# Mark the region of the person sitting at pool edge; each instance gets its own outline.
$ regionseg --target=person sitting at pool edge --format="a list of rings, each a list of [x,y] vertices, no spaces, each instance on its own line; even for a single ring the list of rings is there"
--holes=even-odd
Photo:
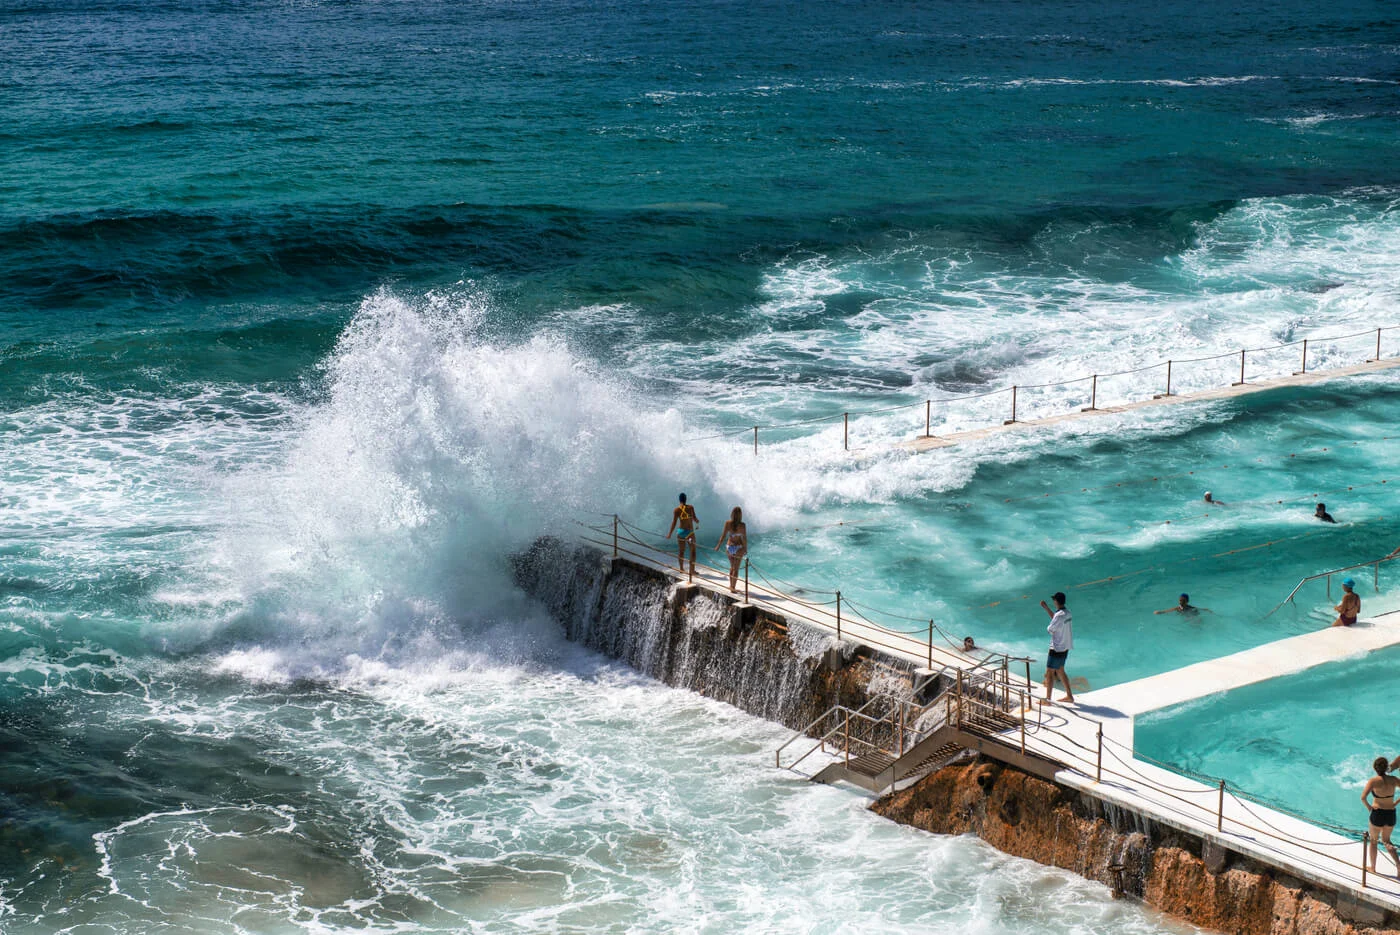
[[[973,636],[965,636],[963,641],[962,652],[969,653],[975,651],[977,648]]]
[[[1065,671],[1065,662],[1073,644],[1072,635],[1072,617],[1066,606],[1066,597],[1063,592],[1057,592],[1051,596],[1056,605],[1053,611],[1043,599],[1039,604],[1051,617],[1047,630],[1050,635],[1050,649],[1048,654],[1044,683],[1046,691],[1045,701],[1049,703],[1056,678],[1062,682],[1066,693],[1060,701],[1074,703],[1073,692],[1070,681]]]
[[[1378,757],[1372,765],[1377,775],[1368,780],[1361,795],[1361,800],[1369,812],[1370,837],[1367,855],[1371,871],[1375,873],[1378,848],[1378,844],[1383,844],[1400,872],[1400,854],[1391,842],[1391,837],[1396,821],[1396,807],[1395,798],[1400,782],[1396,777],[1388,775],[1389,770],[1395,768],[1395,763],[1387,763],[1386,757]],[[1369,795],[1374,797],[1374,806],[1367,800]]]
[[[1349,577],[1342,581],[1344,593],[1340,603],[1333,608],[1338,614],[1337,619],[1330,625],[1334,627],[1354,625],[1358,618],[1361,607],[1360,597],[1354,591],[1355,581]]]
[[[1186,592],[1179,595],[1178,604],[1171,608],[1154,611],[1155,615],[1171,613],[1179,613],[1187,615],[1197,615],[1203,612],[1208,613],[1212,612],[1207,608],[1199,608],[1189,603],[1189,596]]]
[[[678,543],[678,562],[681,572],[684,572],[684,558],[686,546],[689,542],[690,549],[691,575],[695,573],[696,558],[695,529],[699,525],[698,518],[693,506],[687,505],[686,493],[679,493],[679,504],[673,511],[672,523],[666,535],[668,540],[675,531]]]
[[[1320,502],[1315,507],[1314,517],[1326,523],[1336,523],[1335,519],[1327,511],[1324,503]]]

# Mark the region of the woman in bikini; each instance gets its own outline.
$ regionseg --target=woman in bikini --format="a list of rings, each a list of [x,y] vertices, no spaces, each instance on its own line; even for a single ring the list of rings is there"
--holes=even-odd
[[[1354,591],[1354,581],[1350,578],[1345,578],[1342,583],[1344,594],[1339,604],[1334,609],[1338,614],[1337,619],[1332,623],[1333,627],[1354,625],[1357,621],[1361,607],[1360,597]]]
[[[1396,795],[1400,788],[1400,780],[1388,774],[1391,766],[1385,757],[1379,757],[1372,763],[1377,775],[1369,779],[1361,795],[1361,800],[1370,812],[1370,829],[1369,855],[1370,871],[1375,872],[1379,844],[1383,844],[1400,872],[1400,854],[1391,842],[1391,836],[1396,823]],[[1372,797],[1373,803],[1367,801],[1368,796]]]
[[[717,551],[723,544],[729,557],[730,567],[730,591],[736,592],[740,564],[747,553],[747,537],[746,526],[742,519],[742,509],[736,505],[732,510],[730,519],[725,523],[719,541],[715,547]]]

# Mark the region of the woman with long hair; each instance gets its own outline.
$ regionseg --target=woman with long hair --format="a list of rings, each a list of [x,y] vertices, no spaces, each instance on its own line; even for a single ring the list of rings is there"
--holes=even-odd
[[[742,519],[742,509],[736,505],[731,512],[731,517],[725,524],[714,550],[719,550],[723,545],[728,556],[730,564],[730,592],[737,592],[737,581],[740,565],[748,550],[748,543],[746,525]]]

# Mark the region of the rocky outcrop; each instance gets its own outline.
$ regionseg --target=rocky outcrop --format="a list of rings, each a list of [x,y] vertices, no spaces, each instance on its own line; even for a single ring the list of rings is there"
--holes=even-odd
[[[979,758],[935,771],[910,788],[879,800],[871,808],[890,819],[941,834],[976,834],[1003,852],[1069,870],[1114,888],[1168,914],[1217,931],[1247,935],[1365,935],[1400,932],[1382,910],[1368,904],[1358,905],[1272,868],[1138,815],[999,763]]]

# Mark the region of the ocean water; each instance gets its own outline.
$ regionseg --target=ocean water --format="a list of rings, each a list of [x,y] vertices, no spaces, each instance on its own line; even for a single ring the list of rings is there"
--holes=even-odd
[[[1064,588],[1077,618],[1070,673],[1106,685],[1321,625],[1327,600],[1319,585],[1267,616],[1303,575],[1388,553],[1400,536],[1393,498],[1400,382],[1383,374],[1296,391],[1111,416],[914,457],[889,445],[923,430],[919,408],[853,419],[850,454],[838,420],[763,433],[756,458],[744,428],[908,404],[1400,323],[1395,282],[1400,243],[1400,32],[1374,4],[873,3],[141,2],[34,1],[0,7],[0,713],[5,847],[0,886],[5,931],[647,930],[1164,932],[1170,925],[1065,875],[871,819],[853,793],[794,784],[767,767],[781,730],[641,680],[573,649],[510,582],[507,557],[537,537],[616,511],[644,528],[662,528],[680,489],[698,504],[704,541],[733,504],[743,504],[763,572],[906,618],[1029,655],[1044,649],[1038,598]],[[934,409],[935,432],[1003,419],[1004,396]],[[1372,350],[1365,338],[1314,344],[1310,367],[1352,362]],[[1114,399],[1156,392],[1157,369],[1100,383]],[[1082,405],[1083,384],[1029,396],[1031,412]],[[1176,371],[1181,388],[1231,379],[1227,360]],[[1185,590],[1213,613],[1194,620],[1152,615]],[[1292,350],[1251,360],[1251,375],[1292,368]],[[1341,522],[1325,528],[1308,517],[1320,497]],[[1390,606],[1385,574],[1366,610]],[[1229,506],[1203,509],[1206,487]]]

